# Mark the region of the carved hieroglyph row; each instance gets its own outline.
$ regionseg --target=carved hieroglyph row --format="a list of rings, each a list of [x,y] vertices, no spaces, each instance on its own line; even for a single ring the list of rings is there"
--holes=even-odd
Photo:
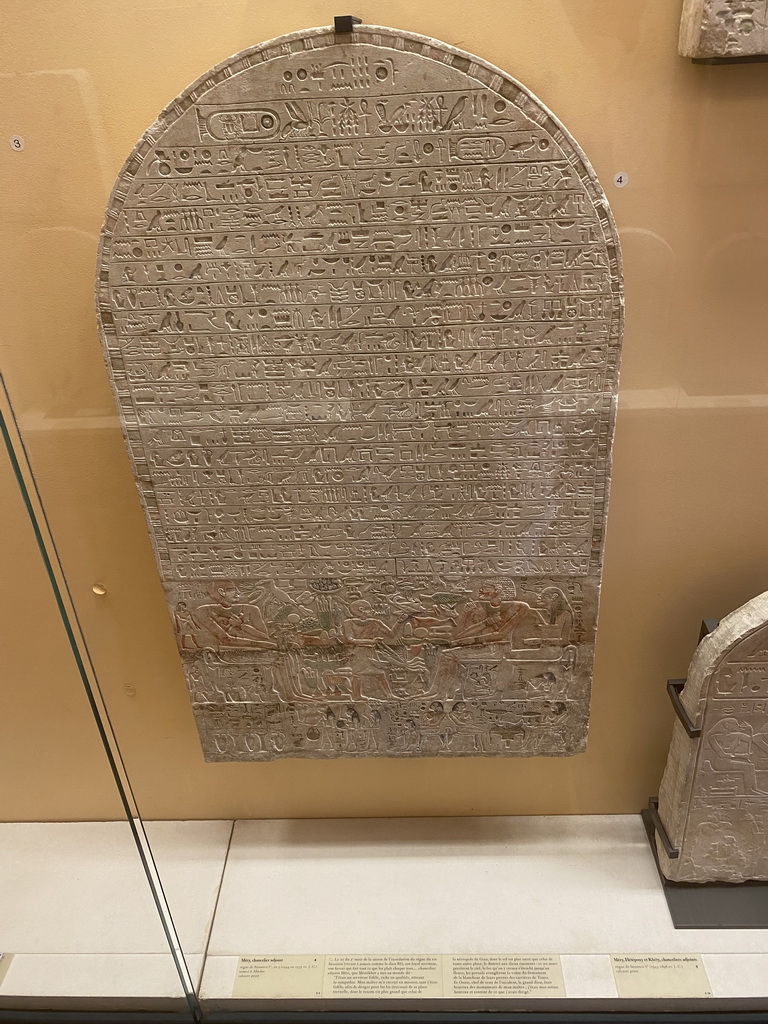
[[[680,34],[679,48],[681,55],[694,58],[736,58],[768,54],[768,0],[684,0]]]
[[[663,873],[672,880],[690,882],[768,880],[768,593],[763,593],[723,619],[715,630],[703,639],[693,657],[680,699],[691,721],[702,729],[700,737],[690,738],[680,722],[675,722],[673,739],[659,795],[659,814],[673,846],[680,849],[679,857],[670,860],[660,842],[656,841]]]
[[[573,754],[586,742],[622,319],[622,282],[616,232],[596,177],[566,130],[521,86],[485,62],[423,37],[364,26],[344,38],[323,29],[298,33],[244,52],[211,70],[169,106],[138,144],[117,181],[107,212],[99,263],[98,303],[104,344],[137,479],[174,622],[206,758],[216,760],[305,756]]]

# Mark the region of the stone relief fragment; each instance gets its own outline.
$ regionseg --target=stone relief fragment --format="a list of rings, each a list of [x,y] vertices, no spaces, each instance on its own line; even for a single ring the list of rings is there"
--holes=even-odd
[[[240,53],[206,74],[169,105],[140,141],[119,176],[108,207],[99,256],[98,309],[106,356],[180,650],[206,760],[255,760],[292,757],[575,754],[586,744],[623,313],[620,255],[613,221],[596,176],[568,132],[524,87],[484,61],[422,36],[362,25],[345,37],[325,28],[299,32]]]
[[[679,41],[679,51],[682,56],[702,59],[711,58],[745,58],[768,53],[768,0],[684,0]]]
[[[663,873],[672,880],[690,882],[768,880],[768,593],[761,594],[722,620],[716,629],[702,640],[693,657],[680,699],[691,721],[701,729],[701,736],[690,738],[680,721],[675,722],[672,742],[659,796],[659,814],[672,844],[680,850],[678,859],[670,859],[657,838],[657,848]]]

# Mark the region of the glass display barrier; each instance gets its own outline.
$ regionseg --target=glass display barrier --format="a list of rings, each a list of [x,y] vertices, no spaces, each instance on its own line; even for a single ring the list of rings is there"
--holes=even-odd
[[[0,478],[8,691],[0,728],[6,936],[12,960],[0,961],[0,1012],[175,1013],[175,1019],[260,1019],[259,1014],[759,1014],[768,1008],[768,670],[759,640],[766,588],[766,68],[759,5],[724,0],[381,1],[356,17],[322,9],[312,0],[266,8],[237,0],[11,5],[3,41],[1,211],[5,330],[0,335],[4,444]],[[737,913],[693,909],[681,885],[754,884]]]
[[[80,1007],[123,1010],[132,1005],[168,1013],[172,1020],[191,1020],[196,1006],[194,982],[182,953],[157,866],[159,860],[169,886],[179,888],[178,839],[157,823],[146,827],[141,820],[104,702],[94,665],[75,610],[4,384],[0,377],[0,462],[4,563],[19,566],[2,589],[3,621],[9,624],[22,607],[28,628],[4,630],[5,717],[7,731],[2,747],[2,807],[0,829],[0,884],[2,912],[0,971],[0,1014],[18,1015],[31,1009],[67,1012]],[[76,815],[65,798],[74,792],[79,794]]]

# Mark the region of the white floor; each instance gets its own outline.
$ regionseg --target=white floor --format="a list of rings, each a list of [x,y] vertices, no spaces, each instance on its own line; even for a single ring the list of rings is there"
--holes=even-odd
[[[768,930],[677,931],[673,928],[640,816],[622,816],[236,821],[203,978],[201,997],[217,1008],[231,995],[238,954],[562,953],[567,996],[596,1000],[616,998],[609,954],[702,953],[715,997],[768,998]]]
[[[561,953],[567,998],[605,1005],[616,998],[609,954],[702,953],[714,997],[768,1000],[768,931],[674,931],[639,816],[557,817],[244,821],[232,822],[158,822],[146,828],[193,979],[201,982],[201,998],[210,1009],[232,1008],[232,991],[238,956],[252,954]],[[0,949],[14,955],[0,989],[0,1007],[86,1005],[117,1008],[139,1001],[150,1008],[182,1004],[181,989],[127,823],[0,825]]]
[[[183,1000],[183,991],[153,899],[127,822],[85,823],[13,823],[0,825],[0,951],[14,954],[0,988],[0,1007],[25,1004],[29,999],[42,1006],[66,1005],[67,1000],[93,999],[95,1008],[112,1005],[115,1000],[140,999],[157,1008]],[[193,980],[199,980],[232,830],[232,821],[150,822],[145,827]]]

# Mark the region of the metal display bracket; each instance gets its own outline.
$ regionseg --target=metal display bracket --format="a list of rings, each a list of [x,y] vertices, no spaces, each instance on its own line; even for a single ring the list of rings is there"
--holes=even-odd
[[[353,33],[354,26],[362,23],[362,19],[352,15],[334,16],[334,32],[338,35],[348,35]]]
[[[667,691],[677,716],[690,738],[698,738],[701,734],[701,727],[696,725],[690,717],[681,700],[681,695],[686,679],[673,679],[667,681]],[[712,618],[702,620],[699,636],[699,644],[708,635],[716,629],[721,620]]]

